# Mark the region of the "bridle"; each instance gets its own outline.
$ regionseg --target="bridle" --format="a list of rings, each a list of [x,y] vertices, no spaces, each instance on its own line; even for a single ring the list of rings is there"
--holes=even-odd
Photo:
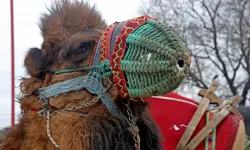
[[[127,34],[131,33],[135,29],[144,23],[142,19],[147,20],[147,15],[145,18],[137,20],[134,24],[128,21],[126,22],[117,22],[109,26],[104,32],[101,38],[98,42],[89,67],[85,67],[73,69],[69,69],[57,71],[54,74],[56,75],[66,73],[84,71],[89,70],[89,73],[87,75],[68,80],[53,84],[53,85],[41,88],[38,91],[38,98],[42,101],[43,105],[42,110],[38,111],[38,116],[44,116],[46,119],[47,134],[50,140],[55,147],[59,148],[59,146],[52,137],[50,133],[50,117],[58,113],[77,111],[77,110],[86,108],[95,104],[100,100],[104,103],[112,115],[118,115],[123,117],[126,121],[129,127],[129,131],[132,133],[133,139],[135,143],[135,149],[140,150],[140,141],[139,130],[136,125],[135,120],[129,105],[129,102],[125,103],[126,109],[127,117],[118,109],[116,105],[106,93],[109,89],[114,83],[110,82],[109,86],[106,88],[103,87],[102,80],[104,78],[108,78],[112,75],[119,77],[125,77],[117,68],[115,60],[110,62],[111,57],[117,57],[111,54],[117,53],[116,49],[117,50],[120,46],[121,40],[125,37],[119,36],[122,31],[128,24],[133,25],[132,31],[128,31],[124,32]],[[86,89],[92,94],[97,95],[97,97],[88,102],[81,105],[54,111],[50,110],[48,107],[48,102],[50,98],[55,97],[62,94],[66,94],[70,92],[77,91],[82,89]],[[125,89],[120,96],[127,97],[126,89],[126,85],[118,83],[114,81],[118,89],[118,90]],[[123,56],[119,56],[119,60]]]
[[[109,89],[105,89],[102,84],[102,79],[104,78],[108,78],[112,73],[110,69],[109,62],[108,60],[104,61],[101,55],[101,47],[102,47],[101,43],[104,39],[102,37],[97,44],[94,54],[93,54],[91,63],[89,67],[85,67],[73,69],[67,69],[54,72],[55,75],[66,73],[83,71],[90,70],[90,71],[87,75],[68,80],[62,82],[56,83],[50,86],[45,87],[38,90],[38,98],[43,101],[43,103],[47,104],[49,98],[58,96],[58,95],[63,94],[70,93],[68,92],[78,91],[82,89],[86,89],[92,94],[98,95],[103,103],[106,105],[110,112],[114,115],[119,115],[120,113],[116,106],[109,96],[104,92],[108,90]],[[111,30],[107,34],[108,36],[106,44],[108,50],[105,51],[105,58],[109,58],[113,52],[112,48],[113,49],[115,44],[114,39],[119,35],[122,28],[124,24],[124,22],[120,23],[115,23],[110,26]],[[106,35],[104,35],[104,38],[106,38]]]

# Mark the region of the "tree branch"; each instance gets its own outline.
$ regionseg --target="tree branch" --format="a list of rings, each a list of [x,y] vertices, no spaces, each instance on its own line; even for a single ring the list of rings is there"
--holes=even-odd
[[[203,27],[209,31],[212,32],[214,31],[212,29],[207,27],[206,24],[207,24],[203,18],[202,17],[197,11],[194,7],[194,2],[190,0],[188,1],[190,2],[192,7],[192,11],[197,15],[202,22],[203,23]]]

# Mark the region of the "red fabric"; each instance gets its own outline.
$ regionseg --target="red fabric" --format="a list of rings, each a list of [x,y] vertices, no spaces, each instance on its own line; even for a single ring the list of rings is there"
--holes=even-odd
[[[154,97],[147,99],[150,105],[151,113],[153,118],[156,122],[160,129],[164,137],[163,142],[164,149],[169,150],[175,150],[176,146],[178,143],[186,128],[186,127],[194,114],[198,106],[198,103],[190,99],[181,96],[172,92],[168,94],[161,97]],[[236,115],[230,115],[221,122],[217,128],[216,133],[216,150],[231,150],[236,136],[238,127],[239,127],[239,123],[240,117]],[[205,126],[206,122],[206,112],[202,118],[196,129],[192,138]],[[205,142],[204,140],[195,150],[204,150],[205,146]],[[175,126],[178,128],[174,129],[174,127]]]

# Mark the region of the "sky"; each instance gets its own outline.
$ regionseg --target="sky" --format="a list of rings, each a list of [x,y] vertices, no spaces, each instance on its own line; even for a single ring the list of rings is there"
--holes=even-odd
[[[37,24],[39,21],[39,17],[42,12],[46,11],[46,6],[49,7],[51,0],[14,0],[14,15],[15,27],[14,25],[15,33],[15,75],[16,79],[15,82],[15,86],[18,87],[20,76],[24,77],[27,76],[23,63],[25,55],[30,47],[37,47],[39,48],[42,42],[42,38]],[[10,118],[11,116],[11,94],[10,96],[11,88],[11,56],[10,49],[11,51],[10,42],[10,0],[1,0],[0,5],[0,48],[1,52],[0,57],[0,129],[9,126],[11,122]],[[129,19],[135,17],[139,15],[138,10],[141,4],[141,0],[88,0],[92,5],[95,4],[97,8],[101,13],[104,19],[110,24],[116,21],[121,21]],[[20,106],[15,102],[16,118],[17,123],[17,117],[20,113]],[[16,87],[16,95],[20,91]]]

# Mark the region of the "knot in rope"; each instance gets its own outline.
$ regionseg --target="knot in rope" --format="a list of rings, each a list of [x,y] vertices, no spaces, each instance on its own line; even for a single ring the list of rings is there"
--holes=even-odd
[[[102,73],[95,72],[91,73],[95,76],[101,78],[106,78],[112,75],[112,72],[110,68],[110,64],[109,60],[104,60],[99,67],[101,72]]]

